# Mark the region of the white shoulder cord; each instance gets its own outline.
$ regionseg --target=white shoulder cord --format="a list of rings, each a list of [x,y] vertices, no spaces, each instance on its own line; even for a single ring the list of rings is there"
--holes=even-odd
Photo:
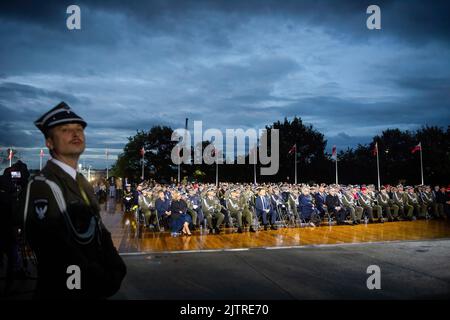
[[[26,224],[29,201],[29,197],[31,185],[34,181],[40,181],[45,182],[49,186],[56,201],[58,206],[59,210],[63,216],[65,221],[68,225],[76,237],[75,240],[81,244],[86,244],[92,241],[95,231],[95,227],[96,223],[94,217],[91,218],[90,224],[88,230],[84,233],[80,233],[76,231],[69,216],[68,216],[66,203],[64,197],[60,188],[54,181],[49,180],[42,176],[36,176],[28,183],[26,197],[24,212],[24,227]],[[81,240],[76,239],[76,238],[80,238]]]

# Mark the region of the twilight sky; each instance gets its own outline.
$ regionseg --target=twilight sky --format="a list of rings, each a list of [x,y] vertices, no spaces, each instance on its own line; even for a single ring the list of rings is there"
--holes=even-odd
[[[66,102],[89,123],[86,131],[88,148],[82,162],[104,168],[104,149],[109,148],[113,156],[120,152],[128,137],[140,129],[148,129],[155,124],[183,127],[185,118],[203,121],[203,128],[261,128],[277,120],[298,116],[325,134],[329,151],[334,144],[341,149],[369,142],[372,137],[387,128],[416,129],[424,125],[446,126],[450,124],[450,8],[449,1],[344,1],[258,0],[188,1],[76,1],[4,1],[0,3],[0,145],[3,151],[10,146],[17,147],[22,157],[33,169],[39,165],[39,148],[44,146],[43,137],[33,125],[35,119],[62,100]],[[381,7],[382,30],[368,30],[366,26],[366,9],[372,3]],[[81,7],[81,30],[66,29],[66,9],[71,3]]]

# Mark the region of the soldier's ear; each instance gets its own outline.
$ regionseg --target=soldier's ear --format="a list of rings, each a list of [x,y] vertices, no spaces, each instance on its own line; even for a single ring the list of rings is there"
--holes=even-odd
[[[45,141],[45,143],[47,147],[50,151],[53,150],[54,146],[52,138],[49,136],[48,136]]]

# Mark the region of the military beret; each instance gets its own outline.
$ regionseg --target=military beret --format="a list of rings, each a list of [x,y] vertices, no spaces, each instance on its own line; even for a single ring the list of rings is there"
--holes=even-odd
[[[49,129],[56,126],[71,123],[80,123],[84,128],[88,125],[81,117],[74,113],[68,105],[64,102],[60,102],[59,104],[44,114],[38,119],[34,123],[39,130],[46,136]]]

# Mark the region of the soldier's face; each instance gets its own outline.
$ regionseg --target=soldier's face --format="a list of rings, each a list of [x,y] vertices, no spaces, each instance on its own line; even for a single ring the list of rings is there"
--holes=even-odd
[[[57,126],[51,129],[51,132],[49,136],[46,140],[46,146],[51,150],[58,154],[65,156],[79,156],[84,152],[85,148],[85,138],[84,131],[83,127],[79,124],[64,124],[66,125]]]

